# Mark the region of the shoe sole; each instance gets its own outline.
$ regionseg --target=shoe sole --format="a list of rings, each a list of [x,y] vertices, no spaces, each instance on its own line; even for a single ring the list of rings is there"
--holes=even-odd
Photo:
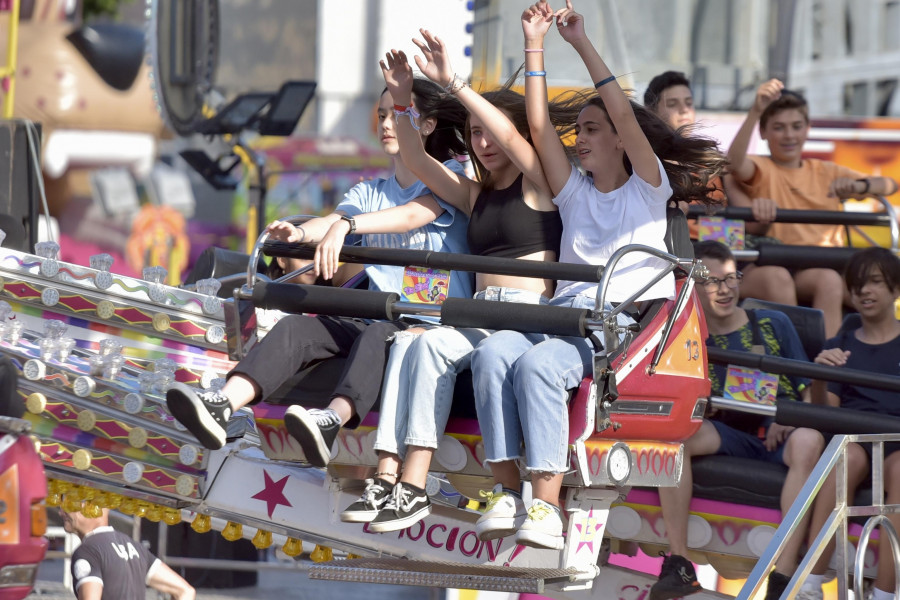
[[[521,545],[536,548],[558,550],[563,550],[565,542],[563,537],[539,532],[520,529],[515,539],[515,543]]]
[[[482,522],[476,522],[475,530],[479,540],[483,541],[487,541],[510,536],[515,534],[525,519],[525,515],[514,517],[498,517],[489,519]]]
[[[379,514],[379,510],[366,511],[345,511],[341,513],[340,518],[341,522],[354,523],[369,523],[375,519]]]
[[[284,420],[287,431],[300,445],[308,462],[317,467],[323,468],[327,466],[330,460],[330,448],[327,448],[322,438],[315,420],[306,410],[298,406],[293,406],[285,413]]]
[[[418,522],[428,516],[432,511],[432,506],[429,505],[402,519],[378,523],[370,522],[369,530],[378,533],[395,531],[406,528]]]
[[[226,430],[220,426],[206,409],[201,399],[187,386],[181,383],[176,383],[166,391],[166,403],[169,411],[175,419],[183,425],[189,432],[193,434],[204,447],[213,450],[219,450],[224,446],[226,439]],[[217,434],[219,429],[222,434]]]

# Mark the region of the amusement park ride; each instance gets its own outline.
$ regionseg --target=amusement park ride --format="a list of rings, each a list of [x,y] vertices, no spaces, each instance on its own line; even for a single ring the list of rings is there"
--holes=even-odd
[[[0,482],[18,477],[19,501],[0,488],[0,507],[16,507],[0,525],[0,597],[21,597],[35,575],[2,552],[13,547],[32,566],[44,555],[40,498],[50,507],[66,502],[92,512],[104,507],[170,525],[189,520],[195,532],[218,530],[227,539],[249,538],[258,549],[277,544],[291,557],[316,544],[312,578],[537,593],[556,598],[643,598],[656,576],[623,565],[641,549],[651,555],[667,547],[656,488],[680,484],[684,440],[697,430],[710,400],[707,360],[741,360],[731,355],[707,357],[705,323],[694,288],[704,269],[691,259],[638,247],[623,247],[605,267],[559,264],[522,264],[528,261],[345,247],[343,261],[423,266],[599,282],[598,307],[602,307],[608,275],[622,255],[646,251],[664,260],[677,281],[677,297],[646,307],[632,331],[618,331],[614,312],[516,305],[496,314],[478,300],[450,299],[440,306],[406,304],[390,293],[298,285],[266,280],[256,269],[260,255],[308,257],[314,249],[267,241],[262,235],[248,258],[246,272],[223,272],[214,265],[190,286],[172,287],[160,267],[145,268],[142,279],[117,275],[108,255],[93,256],[88,267],[61,262],[55,242],[41,242],[30,252],[0,247],[0,354],[19,371],[15,404],[26,409],[0,421]],[[228,444],[218,452],[205,449],[168,414],[164,391],[174,381],[206,389],[220,385],[229,369],[273,324],[264,309],[385,319],[431,310],[444,324],[603,337],[606,350],[595,357],[593,375],[573,391],[569,407],[571,468],[565,479],[563,507],[568,522],[565,547],[561,552],[516,546],[510,538],[480,542],[475,532],[477,490],[491,487],[469,385],[461,377],[450,422],[437,452],[427,488],[436,509],[427,519],[396,533],[374,534],[363,525],[340,522],[338,513],[355,499],[378,461],[372,447],[377,415],[371,415],[356,430],[342,430],[327,469],[311,468],[282,423],[285,405],[263,404],[237,413],[229,424]],[[780,542],[807,506],[795,506],[783,519],[777,503],[785,470],[758,470],[751,478],[744,463],[710,457],[694,463],[695,497],[688,535],[695,562],[712,564],[724,577],[751,577],[740,597],[752,597],[776,556]],[[152,2],[152,22],[178,25],[150,28],[155,83],[163,116],[176,132],[237,133],[244,127],[286,121],[278,99],[308,92],[297,86],[283,88],[279,95],[251,96],[252,110],[234,109],[243,120],[204,117],[203,106],[215,66],[217,17],[216,2],[177,3]],[[327,388],[336,365],[325,362],[312,368],[279,395],[286,401],[301,402]],[[846,505],[831,526],[849,557]],[[839,444],[834,443],[813,475],[821,480],[839,458]],[[774,361],[766,369],[808,368],[823,379],[836,377],[812,365]],[[878,556],[870,547],[853,574],[872,573]],[[900,432],[900,427],[883,423],[840,433]],[[216,177],[228,172],[214,161],[195,156]],[[175,29],[194,32],[191,44],[168,36]],[[45,490],[32,447],[36,448],[49,482]],[[846,583],[849,562],[836,565],[839,581]],[[900,382],[887,378],[874,384],[900,390]],[[796,323],[809,323],[810,311],[796,311]],[[723,598],[724,594],[703,591],[696,598]],[[223,281],[237,289],[219,297]],[[884,513],[876,497],[869,514]],[[332,549],[345,553],[346,559],[330,560]]]

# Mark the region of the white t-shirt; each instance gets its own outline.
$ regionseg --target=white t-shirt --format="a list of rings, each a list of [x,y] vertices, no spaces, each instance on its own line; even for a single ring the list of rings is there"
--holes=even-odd
[[[628,244],[640,244],[666,252],[664,240],[666,229],[666,204],[673,192],[661,162],[657,159],[662,181],[659,187],[654,187],[634,174],[619,188],[607,193],[601,192],[594,187],[592,178],[581,174],[574,166],[566,184],[554,201],[559,208],[563,224],[563,231],[559,261],[580,264],[605,265],[615,251]],[[606,300],[612,302],[622,302],[665,268],[665,261],[642,253],[633,252],[626,255],[618,262],[608,288]],[[558,281],[555,297],[596,294],[597,284],[588,282]],[[674,277],[670,273],[642,295],[639,300],[674,297]]]

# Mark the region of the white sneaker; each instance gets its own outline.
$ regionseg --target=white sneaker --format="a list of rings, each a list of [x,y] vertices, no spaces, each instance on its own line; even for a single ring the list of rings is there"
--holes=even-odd
[[[476,534],[480,540],[485,541],[513,535],[524,522],[526,513],[522,499],[502,490],[502,484],[497,483],[491,492],[479,491],[480,496],[487,499],[487,505],[484,513],[476,522]]]
[[[517,544],[533,547],[560,550],[564,548],[563,527],[562,520],[558,509],[550,504],[539,499],[534,499],[527,512],[527,517],[517,534],[515,540]]]
[[[807,587],[803,585],[796,596],[796,600],[823,600],[824,596],[821,586],[815,587],[811,586]]]

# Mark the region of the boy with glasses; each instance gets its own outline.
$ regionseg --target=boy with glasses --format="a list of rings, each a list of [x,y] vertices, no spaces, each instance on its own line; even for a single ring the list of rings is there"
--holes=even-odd
[[[741,457],[783,464],[789,469],[781,497],[782,513],[788,510],[812,471],[825,446],[823,436],[815,429],[783,427],[764,416],[726,411],[711,415],[684,445],[685,458],[679,487],[658,489],[671,554],[664,560],[659,579],[651,589],[649,600],[662,600],[679,597],[700,591],[693,566],[687,558],[687,529],[692,490],[691,457],[715,454]],[[753,352],[799,360],[808,360],[789,318],[780,312],[766,310],[748,311],[738,306],[741,275],[730,250],[720,242],[706,241],[695,245],[695,254],[709,270],[709,278],[698,287],[709,334],[705,344],[725,349]],[[798,550],[805,534],[801,533],[790,540],[770,576],[767,599],[779,598],[798,563]],[[781,375],[778,380],[777,401],[809,401],[809,380]],[[713,396],[722,396],[728,369],[725,365],[710,364],[709,370]],[[798,530],[805,533],[805,521]]]

